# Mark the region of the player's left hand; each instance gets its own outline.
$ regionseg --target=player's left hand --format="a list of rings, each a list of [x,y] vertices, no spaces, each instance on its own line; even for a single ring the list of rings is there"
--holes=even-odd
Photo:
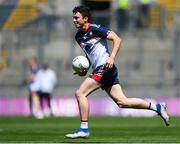
[[[108,68],[112,68],[114,64],[114,58],[110,57],[106,60],[105,67]]]

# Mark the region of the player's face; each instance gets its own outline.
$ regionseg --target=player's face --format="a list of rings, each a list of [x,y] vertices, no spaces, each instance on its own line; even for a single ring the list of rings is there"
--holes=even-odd
[[[87,23],[87,17],[84,17],[80,14],[82,13],[77,12],[75,13],[73,13],[73,22],[75,27],[79,29],[83,29],[85,24]]]

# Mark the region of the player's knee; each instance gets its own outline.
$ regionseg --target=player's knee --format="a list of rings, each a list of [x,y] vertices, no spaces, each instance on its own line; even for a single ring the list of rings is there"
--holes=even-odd
[[[128,107],[128,100],[126,99],[118,101],[117,100],[117,104],[120,108],[124,108]]]
[[[75,95],[76,98],[80,97],[79,96],[79,90],[76,90]]]
[[[77,99],[79,99],[83,97],[83,93],[79,90],[76,90],[75,95]]]
[[[121,103],[123,102],[119,102],[117,103],[120,108],[126,107],[125,106],[125,104]]]

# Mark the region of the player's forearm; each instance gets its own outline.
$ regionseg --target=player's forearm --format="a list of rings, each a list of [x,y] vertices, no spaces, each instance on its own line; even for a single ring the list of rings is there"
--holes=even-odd
[[[121,42],[121,40],[118,36],[117,38],[113,40],[113,47],[110,57],[112,57],[114,60],[116,56],[117,55],[120,48]]]

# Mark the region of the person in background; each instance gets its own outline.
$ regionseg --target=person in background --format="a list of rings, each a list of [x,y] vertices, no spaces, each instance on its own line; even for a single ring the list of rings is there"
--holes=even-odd
[[[0,72],[3,70],[4,66],[4,64],[1,60],[0,58]]]
[[[51,116],[49,115],[54,113],[52,113],[51,100],[53,91],[54,91],[57,80],[57,77],[55,71],[51,68],[50,68],[48,64],[45,64],[39,71],[37,74],[37,76],[39,84],[40,88],[39,86],[39,90],[40,102],[41,106],[44,116]]]
[[[28,57],[27,63],[29,67],[30,71],[30,75],[28,77],[26,81],[28,83],[29,93],[29,105],[31,114],[37,118],[41,119],[42,117],[43,119],[42,111],[41,113],[40,101],[38,93],[38,90],[39,86],[37,84],[37,74],[39,70],[39,66],[37,60],[37,58],[35,57],[30,57],[29,59]]]
[[[137,28],[144,28],[148,26],[149,15],[150,7],[154,0],[139,0],[138,9],[138,13],[137,22],[136,24]]]
[[[127,30],[129,22],[129,17],[128,12],[130,7],[130,3],[129,0],[118,0],[117,16],[117,22],[118,30],[119,32],[123,32]]]

